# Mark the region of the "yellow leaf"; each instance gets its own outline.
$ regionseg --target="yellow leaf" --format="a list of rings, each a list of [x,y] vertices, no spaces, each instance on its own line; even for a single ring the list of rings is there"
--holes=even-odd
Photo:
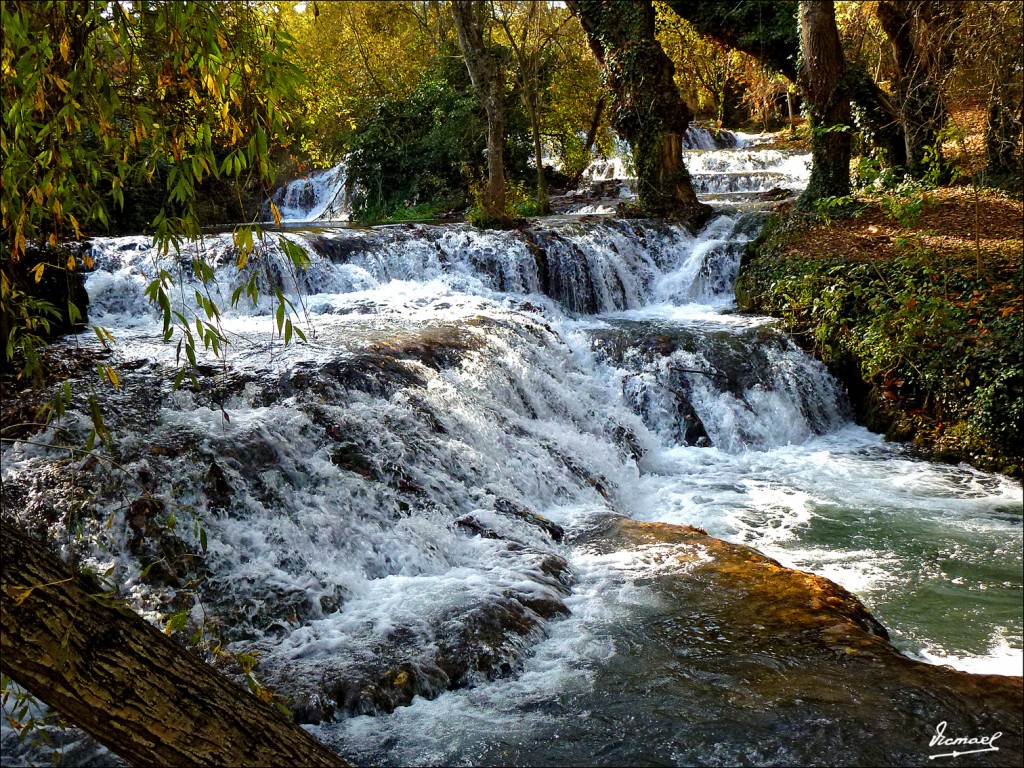
[[[120,387],[119,380],[116,373],[112,367],[107,366],[105,369],[105,373],[106,377],[113,385],[117,390]]]
[[[270,205],[276,227],[281,225],[281,214],[279,209],[275,203],[271,202]]]
[[[31,595],[34,590],[34,587],[29,587],[13,586],[9,589],[16,595],[15,602],[15,606],[21,605]]]
[[[34,274],[35,282],[40,282],[42,276],[45,268],[45,264],[41,262],[35,266],[32,270]]]
[[[68,255],[67,266],[68,271],[74,271],[76,267],[75,259],[73,255]]]
[[[405,684],[408,680],[409,676],[407,671],[403,670],[395,677],[394,684],[396,686],[400,686]]]

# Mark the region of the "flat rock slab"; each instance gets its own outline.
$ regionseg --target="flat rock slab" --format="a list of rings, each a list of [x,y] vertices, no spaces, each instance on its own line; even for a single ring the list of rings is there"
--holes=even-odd
[[[635,689],[643,677],[643,745],[628,739],[602,758],[639,763],[886,765],[1020,765],[1022,761],[1022,678],[971,674],[915,661],[901,654],[888,640],[884,628],[851,593],[823,577],[790,569],[750,548],[721,541],[696,528],[613,519],[581,543],[601,553],[633,548],[658,552],[662,562],[645,582],[655,596],[608,667],[596,684],[591,712],[616,720],[619,707],[638,709]],[[999,750],[962,754],[986,744],[930,743],[940,727],[946,739],[980,739],[1002,733],[992,742]],[[959,757],[937,758],[957,750]]]

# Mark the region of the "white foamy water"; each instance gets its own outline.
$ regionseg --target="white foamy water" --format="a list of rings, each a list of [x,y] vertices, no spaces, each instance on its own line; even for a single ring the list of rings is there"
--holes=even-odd
[[[293,223],[324,221],[348,221],[351,213],[347,184],[347,166],[342,162],[332,168],[314,172],[290,182],[279,190],[274,197],[274,202],[278,207],[283,221]]]
[[[761,193],[779,191],[798,192],[806,185],[810,175],[810,155],[799,151],[760,149],[756,147],[766,136],[725,131],[716,133],[704,127],[691,125],[685,136],[683,158],[698,196],[720,205],[746,204]],[[636,178],[628,145],[619,142],[610,158],[596,158],[583,174],[581,188],[568,196],[570,202],[558,202],[560,207],[571,214],[612,214],[619,203],[635,199]],[[588,198],[596,193],[601,199],[574,202],[581,198]],[[730,284],[735,275],[723,274],[723,278]]]

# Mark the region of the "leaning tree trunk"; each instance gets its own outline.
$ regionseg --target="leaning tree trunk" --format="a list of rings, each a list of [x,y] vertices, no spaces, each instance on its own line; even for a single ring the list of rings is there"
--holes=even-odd
[[[97,585],[71,569],[40,542],[25,535],[7,520],[0,519],[0,651],[0,670],[129,762],[138,765],[336,766],[347,763],[297,725],[208,666],[130,610],[110,605]]]
[[[850,102],[844,86],[845,62],[835,18],[835,10],[832,0],[801,0],[799,7],[800,42],[803,56],[799,82],[809,109],[812,150],[812,168],[809,184],[799,200],[801,207],[807,207],[815,201],[827,197],[842,197],[850,194],[851,120]]]
[[[457,0],[451,4],[459,43],[476,96],[485,109],[487,120],[487,156],[488,178],[483,201],[485,216],[488,222],[500,225],[507,223],[506,198],[504,164],[504,141],[505,119],[504,86],[502,69],[493,51],[489,49],[484,39],[484,30],[488,11],[486,2],[482,0]]]
[[[611,116],[612,127],[630,144],[637,177],[638,204],[645,215],[675,217],[695,228],[709,216],[710,207],[699,202],[682,159],[682,139],[693,116],[674,83],[674,65],[654,37],[654,11],[651,0],[568,0],[568,4],[580,21],[612,95]]]
[[[906,144],[898,107],[894,104],[890,98],[874,81],[870,75],[861,64],[853,64],[847,67],[846,80],[850,100],[860,111],[861,128],[866,138],[876,150],[881,150],[886,165],[902,173],[907,167]]]
[[[710,38],[729,49],[739,50],[750,55],[771,70],[779,72],[793,82],[797,80],[797,27],[795,19],[797,3],[793,0],[773,0],[769,2],[738,2],[734,0],[666,0],[669,7],[702,35]]]
[[[601,95],[596,101],[589,128],[585,140],[582,154],[585,159],[589,157],[596,140],[606,102],[605,96]],[[573,189],[578,187],[583,174],[586,170],[586,166],[581,166],[577,172],[571,177],[568,188]]]
[[[891,45],[896,72],[895,89],[905,140],[907,169],[912,177],[921,178],[930,170],[930,166],[941,161],[939,134],[949,116],[941,92],[941,85],[952,64],[954,38],[958,27],[963,4],[960,0],[884,0],[876,5],[876,16]]]

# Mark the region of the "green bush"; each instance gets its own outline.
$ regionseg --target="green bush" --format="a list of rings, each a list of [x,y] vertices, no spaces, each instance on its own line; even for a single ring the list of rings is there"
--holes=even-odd
[[[465,206],[471,181],[484,176],[486,121],[482,109],[472,90],[465,67],[460,60],[441,57],[423,76],[414,91],[402,97],[386,97],[379,102],[372,117],[357,129],[348,155],[348,171],[355,190],[352,199],[354,217],[365,222],[400,219],[406,209],[429,210]],[[511,178],[524,178],[530,145],[525,123],[516,107],[517,100],[508,94],[507,103],[506,173]]]
[[[424,73],[418,86],[410,94],[400,97],[383,97],[369,120],[359,126],[353,138],[348,157],[348,172],[355,189],[352,201],[354,217],[363,221],[378,221],[390,218],[400,210],[430,202],[437,198],[462,196],[473,166],[480,163],[485,127],[481,111],[462,68],[442,65]]]
[[[1013,309],[1019,279],[1004,265],[992,264],[979,276],[973,253],[947,254],[911,246],[894,259],[880,260],[808,259],[789,254],[756,258],[746,266],[738,284],[745,307],[783,318],[795,336],[833,368],[857,371],[879,405],[902,423],[897,432],[912,434],[953,458],[970,459],[1002,471],[1020,462],[1019,438],[1024,432],[1024,324],[1019,308]]]

